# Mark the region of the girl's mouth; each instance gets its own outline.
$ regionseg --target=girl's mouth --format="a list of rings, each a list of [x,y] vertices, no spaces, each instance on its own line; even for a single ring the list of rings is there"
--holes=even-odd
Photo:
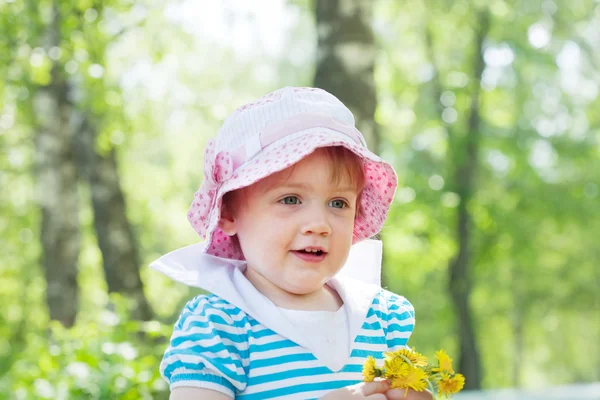
[[[318,263],[324,260],[327,254],[328,253],[321,250],[315,251],[317,252],[302,250],[293,250],[292,253],[303,261],[313,263]]]

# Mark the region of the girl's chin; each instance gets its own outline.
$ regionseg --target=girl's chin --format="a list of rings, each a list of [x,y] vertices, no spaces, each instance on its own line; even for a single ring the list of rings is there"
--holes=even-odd
[[[326,281],[319,280],[317,281],[308,283],[308,282],[298,285],[287,285],[282,287],[285,291],[291,294],[301,296],[305,295],[309,295],[322,290],[324,286]]]

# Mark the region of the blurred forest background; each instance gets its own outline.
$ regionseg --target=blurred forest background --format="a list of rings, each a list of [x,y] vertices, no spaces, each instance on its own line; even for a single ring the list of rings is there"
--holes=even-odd
[[[455,356],[458,369],[466,375],[468,388],[531,388],[600,381],[600,10],[599,0],[273,0],[257,1],[139,0],[0,0],[0,399],[107,399],[168,398],[168,390],[157,371],[173,322],[184,303],[196,293],[145,267],[160,255],[199,240],[186,219],[187,208],[202,178],[202,158],[205,141],[215,135],[224,118],[237,107],[282,86],[320,86],[330,91],[351,107],[372,148],[395,165],[401,183],[384,234],[384,284],[410,299],[416,308],[417,326],[410,344],[429,356],[442,346]]]

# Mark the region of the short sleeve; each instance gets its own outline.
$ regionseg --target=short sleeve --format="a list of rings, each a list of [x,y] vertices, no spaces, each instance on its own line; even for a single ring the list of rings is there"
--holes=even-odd
[[[215,390],[234,398],[236,394],[244,390],[247,384],[247,369],[249,365],[247,331],[249,326],[247,318],[243,312],[236,307],[214,296],[201,295],[188,302],[175,325],[171,338],[160,365],[160,373],[169,384],[171,390],[177,387],[195,387]]]
[[[386,299],[387,311],[387,325],[386,338],[388,350],[393,351],[407,347],[408,341],[414,329],[415,317],[414,306],[405,298],[384,290],[384,298]]]

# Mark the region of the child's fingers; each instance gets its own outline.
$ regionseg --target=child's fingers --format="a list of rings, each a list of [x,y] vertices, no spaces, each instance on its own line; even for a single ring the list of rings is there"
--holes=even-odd
[[[432,396],[430,392],[426,391],[421,392],[417,392],[409,389],[407,393],[405,389],[389,389],[385,394],[387,400],[431,400]]]
[[[389,390],[389,386],[388,382],[384,381],[376,381],[364,383],[361,389],[363,396],[370,399],[378,399],[381,397],[371,397],[378,394],[382,394],[384,396],[380,399],[386,399],[384,393]]]

